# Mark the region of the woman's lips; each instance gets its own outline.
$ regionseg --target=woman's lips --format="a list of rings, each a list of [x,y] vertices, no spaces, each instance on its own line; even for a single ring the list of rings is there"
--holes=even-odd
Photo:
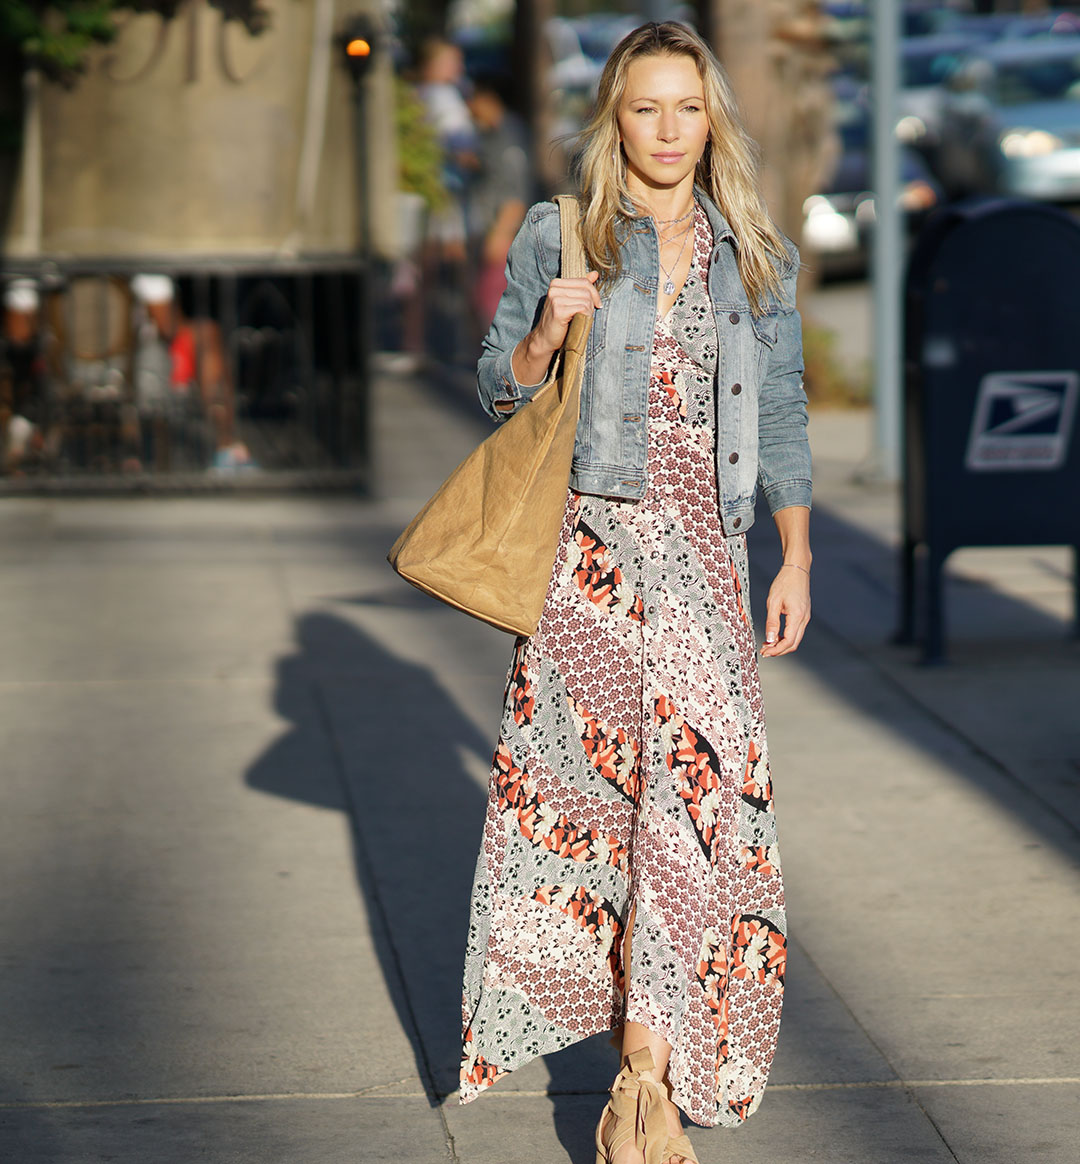
[[[683,152],[669,152],[665,153],[654,153],[651,157],[660,162],[670,164],[680,161],[685,155]]]

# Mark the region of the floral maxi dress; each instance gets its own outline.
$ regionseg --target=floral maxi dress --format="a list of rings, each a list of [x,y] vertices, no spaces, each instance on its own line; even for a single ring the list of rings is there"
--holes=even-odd
[[[640,502],[569,493],[553,574],[538,631],[518,641],[509,672],[501,731],[493,762],[485,827],[474,887],[464,982],[461,1099],[465,1103],[522,1063],[628,1021],[639,1022],[673,1045],[669,1068],[676,1103],[699,1125],[739,1124],[761,1099],[778,1034],[786,957],[785,915],[755,644],[749,613],[745,537],[725,537],[719,512],[715,460],[716,334],[706,280],[712,241],[707,216],[697,207],[691,270],[676,302],[656,323],[648,401],[647,493]],[[632,919],[631,974],[623,964],[625,930]]]

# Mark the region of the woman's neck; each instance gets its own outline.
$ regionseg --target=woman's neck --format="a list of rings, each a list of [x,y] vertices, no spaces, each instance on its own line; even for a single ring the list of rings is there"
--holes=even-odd
[[[628,183],[628,191],[634,203],[645,210],[657,222],[673,221],[686,215],[694,205],[693,176],[689,176],[688,180],[671,187],[654,187],[637,180],[632,174]]]

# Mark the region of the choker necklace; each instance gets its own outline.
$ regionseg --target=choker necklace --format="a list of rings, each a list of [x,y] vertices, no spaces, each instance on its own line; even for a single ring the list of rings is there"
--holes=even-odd
[[[654,217],[654,222],[657,227],[676,225],[685,221],[693,214],[696,204],[692,201],[690,209],[685,214],[680,217],[668,220],[662,220]]]

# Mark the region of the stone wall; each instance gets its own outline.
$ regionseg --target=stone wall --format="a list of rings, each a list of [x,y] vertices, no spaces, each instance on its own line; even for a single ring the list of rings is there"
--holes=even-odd
[[[349,253],[356,248],[359,220],[353,91],[336,38],[347,16],[366,7],[360,0],[268,0],[273,22],[254,38],[204,0],[188,0],[170,22],[153,15],[130,15],[112,45],[92,52],[85,75],[70,89],[43,80],[28,108],[26,142],[41,144],[25,151],[3,249],[10,255],[157,256]],[[372,70],[367,101],[372,233],[381,252],[393,254],[396,240],[396,158],[392,119],[392,70],[384,52]]]

